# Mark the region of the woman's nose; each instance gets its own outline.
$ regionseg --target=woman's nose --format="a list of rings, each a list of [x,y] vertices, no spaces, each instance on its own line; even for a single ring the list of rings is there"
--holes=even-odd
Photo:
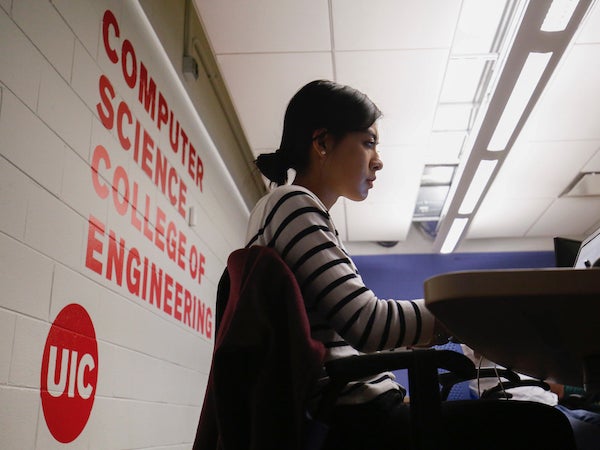
[[[379,154],[377,153],[374,159],[372,160],[371,165],[371,169],[375,171],[381,170],[383,167],[383,162],[381,159]]]

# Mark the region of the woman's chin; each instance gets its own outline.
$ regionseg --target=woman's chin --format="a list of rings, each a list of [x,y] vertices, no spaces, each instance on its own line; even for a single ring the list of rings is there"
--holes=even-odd
[[[368,196],[368,191],[366,192],[362,192],[352,196],[353,197],[346,197],[349,199],[357,202],[364,201]]]

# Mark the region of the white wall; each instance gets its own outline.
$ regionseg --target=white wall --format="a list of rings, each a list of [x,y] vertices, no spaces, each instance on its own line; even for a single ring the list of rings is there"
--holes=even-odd
[[[68,448],[104,449],[149,448],[187,449],[191,447],[210,363],[216,285],[229,252],[243,244],[248,211],[193,105],[185,98],[181,75],[170,64],[137,0],[0,0],[0,287],[0,449],[9,450]],[[194,147],[203,167],[201,189],[188,172],[187,160],[182,165],[182,148],[189,154],[189,144],[172,151],[166,127],[160,129],[138,100],[141,63],[149,75]],[[135,287],[135,268],[145,269],[135,256],[162,270],[163,291],[171,279],[173,299],[150,305],[150,295]],[[176,193],[183,183],[186,197],[174,202],[154,182],[157,147],[167,159]],[[156,233],[170,224],[186,240],[175,260],[155,242]],[[136,124],[152,138],[145,157],[136,162],[134,148],[123,148],[116,123],[123,123],[123,135],[134,142]],[[130,42],[128,72],[137,66],[133,89],[127,86],[121,65],[122,46]],[[103,19],[113,14],[120,32],[113,25],[108,27],[107,46],[117,51],[118,63],[111,62],[103,38]],[[204,311],[202,326],[186,312],[185,293]],[[190,268],[192,254],[204,256],[203,275]],[[124,256],[122,267],[109,271],[109,253]],[[131,112],[131,124],[117,120],[120,102]],[[100,87],[106,79],[114,89],[114,99],[102,100],[109,89]],[[99,117],[112,109],[115,115],[106,128]],[[110,168],[102,157],[95,172],[90,166],[98,155],[110,158]],[[116,201],[110,191],[116,172],[118,180]],[[72,358],[70,365],[61,367],[63,350]],[[194,209],[197,226],[188,226],[190,209]],[[129,205],[123,200],[126,184],[129,189]],[[94,185],[108,186],[108,197]],[[45,372],[55,362],[54,378]],[[138,210],[132,214],[136,187]],[[56,384],[53,395],[41,391]],[[118,244],[111,247],[109,233]],[[49,356],[53,346],[58,356]]]

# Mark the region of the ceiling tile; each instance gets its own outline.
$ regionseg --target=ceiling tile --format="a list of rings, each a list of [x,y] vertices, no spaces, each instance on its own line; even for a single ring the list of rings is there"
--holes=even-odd
[[[346,202],[347,231],[349,240],[393,241],[398,240],[405,240],[412,221],[412,217],[421,177],[423,170],[423,153],[416,148],[408,146],[396,147],[387,147],[382,146],[380,150],[384,167],[377,175],[377,179],[374,187],[365,201],[359,202]],[[386,165],[390,167],[386,172]]]
[[[383,145],[378,148],[383,162],[383,169],[377,173],[377,179],[374,184],[374,188],[370,192],[364,203],[391,203],[395,202],[400,203],[409,202],[414,207],[416,197],[423,169],[423,152],[416,147],[412,146],[406,146],[392,147]]]
[[[451,59],[448,64],[439,101],[443,103],[462,102],[473,102],[476,98],[477,90],[482,80],[483,70],[486,64],[487,60],[478,58],[463,58],[459,59]]]
[[[330,41],[329,11],[327,2],[320,0],[289,1],[273,0],[194,0],[209,35],[215,54],[234,53],[310,51],[331,51]]]
[[[347,237],[349,241],[404,241],[412,223],[411,219],[414,205],[391,203],[376,203],[356,202],[348,201],[346,203],[347,225],[348,233]]]
[[[596,173],[580,173],[575,179],[563,195],[564,196],[573,196],[578,197],[589,196],[600,197],[600,174]]]
[[[444,104],[440,104],[435,113],[435,116],[433,124],[433,130],[438,131],[465,131],[469,130],[470,126],[472,111],[473,107],[472,104],[461,103],[448,103]]]
[[[469,239],[512,237],[522,237],[526,235],[529,228],[552,202],[554,198],[523,198],[519,196],[508,196],[500,194],[489,193],[478,210],[474,219],[469,227],[468,234]]]
[[[465,132],[441,132],[433,132],[430,134],[429,141],[424,157],[424,162],[427,164],[458,164],[461,151],[467,135]]]
[[[582,171],[587,172],[600,172],[600,142],[596,142],[597,151],[596,152],[593,157],[589,160],[583,168]]]
[[[332,79],[331,59],[329,53],[294,53],[292,54],[230,55],[219,56],[218,60],[228,89],[231,95],[250,145],[254,149],[276,149],[280,142],[285,110],[290,99],[304,84],[315,79],[323,78]]]
[[[561,64],[535,109],[534,114],[527,126],[530,139],[537,140],[600,139],[600,128],[597,121],[600,116],[600,71],[600,44],[575,45]]]
[[[339,82],[353,86],[367,94],[379,107],[383,111],[381,141],[387,145],[420,143],[428,138],[448,52],[444,50],[424,50],[419,51],[353,52],[336,52],[337,78]]]
[[[600,198],[560,198],[555,201],[552,204],[529,231],[527,236],[585,236],[591,229],[596,227],[598,223],[598,211],[600,211]]]
[[[519,145],[512,149],[503,164],[498,174],[492,190],[498,190],[509,196],[534,197],[558,197],[581,170],[584,165],[596,152],[598,141],[555,141],[553,142],[535,142]]]
[[[576,43],[600,43],[600,7],[594,7],[586,19],[583,27],[580,31],[576,39]]]
[[[394,0],[332,0],[334,39],[336,50],[408,49],[429,48],[450,48],[461,5],[461,0],[445,0],[441,2],[436,0],[402,1]]]
[[[507,4],[507,0],[464,0],[462,6],[460,18],[454,39],[452,54],[483,54],[491,52],[492,48],[502,13]]]

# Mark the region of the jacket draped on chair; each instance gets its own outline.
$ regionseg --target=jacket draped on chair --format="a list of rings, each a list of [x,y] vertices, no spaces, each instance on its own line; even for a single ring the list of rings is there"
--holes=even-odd
[[[229,257],[226,271],[220,281],[217,296],[217,331],[208,383],[193,450],[267,449],[271,448],[290,449],[301,448],[305,421],[306,401],[320,373],[325,352],[322,344],[312,339],[302,296],[293,273],[274,250],[266,247],[255,246],[234,251]]]

